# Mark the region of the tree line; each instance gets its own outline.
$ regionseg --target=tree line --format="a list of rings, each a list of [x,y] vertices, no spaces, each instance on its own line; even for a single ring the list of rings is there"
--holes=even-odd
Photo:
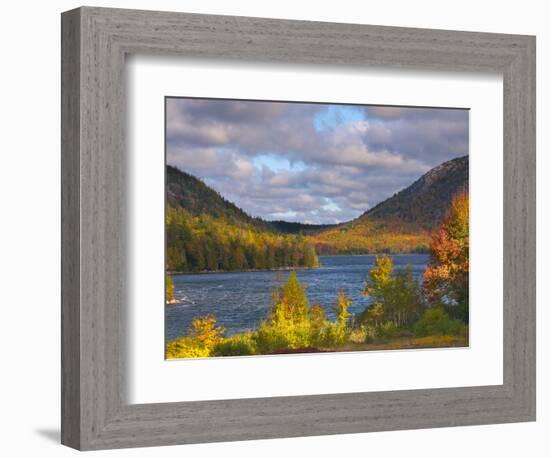
[[[317,267],[319,263],[314,245],[306,237],[299,235],[280,234],[263,230],[252,224],[233,222],[222,216],[214,217],[207,214],[193,215],[188,210],[168,205],[166,211],[166,236],[167,240],[166,267],[168,271],[177,272],[225,271],[264,269],[275,269],[289,267],[301,267],[310,268]]]
[[[310,235],[314,242],[317,252],[322,255],[334,255],[374,254],[385,253],[389,254],[406,253],[428,253],[430,241],[428,232],[410,223],[405,223],[397,218],[383,220],[371,217],[364,217],[352,222]]]

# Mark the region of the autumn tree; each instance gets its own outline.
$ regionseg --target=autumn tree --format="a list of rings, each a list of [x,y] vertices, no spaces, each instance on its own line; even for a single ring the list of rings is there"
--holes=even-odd
[[[188,333],[189,337],[196,340],[199,344],[205,348],[211,348],[219,342],[224,332],[224,327],[216,325],[216,319],[214,315],[209,315],[207,316],[194,318]]]
[[[449,315],[454,318],[458,318],[467,323],[469,307],[469,197],[467,192],[461,192],[454,197],[450,207],[443,219],[439,230],[433,234],[430,247],[430,261],[424,273],[424,280],[423,287],[430,304],[443,306]]]
[[[384,305],[385,292],[392,279],[393,271],[393,262],[391,258],[385,254],[381,256],[377,256],[373,264],[374,268],[369,271],[364,287],[363,294],[371,298],[373,302],[373,305]]]
[[[306,292],[305,286],[301,284],[298,280],[296,272],[292,271],[284,285],[275,290],[273,297],[273,304],[270,316],[271,321],[277,321],[282,316],[286,320],[295,323],[306,321],[308,319],[309,303]]]
[[[323,343],[329,347],[336,347],[344,344],[348,340],[351,329],[348,325],[348,320],[351,315],[349,308],[351,304],[351,300],[346,295],[343,289],[340,288],[336,304],[334,305],[333,310],[336,315],[336,320],[333,322],[328,322],[325,328],[323,338]]]
[[[389,320],[398,325],[408,324],[418,315],[422,305],[422,300],[419,285],[415,278],[411,267],[395,272],[392,258],[386,255],[378,256],[374,263],[374,268],[370,270],[366,280],[363,294],[372,299],[372,303],[360,316],[360,321],[368,321],[372,320],[377,324],[384,320]]]
[[[346,295],[344,290],[340,288],[339,292],[337,302],[334,307],[334,311],[336,315],[336,322],[339,327],[344,328],[346,327],[349,318],[351,314],[348,310],[351,305],[351,301]]]
[[[314,341],[318,342],[323,335],[324,315],[318,307],[313,308],[316,330],[313,329],[311,320],[309,302],[307,298],[305,286],[300,283],[295,272],[291,271],[289,275],[287,281],[273,292],[272,299],[272,305],[267,320],[262,321],[254,337],[255,343],[260,352],[271,353],[284,350],[310,347]]]

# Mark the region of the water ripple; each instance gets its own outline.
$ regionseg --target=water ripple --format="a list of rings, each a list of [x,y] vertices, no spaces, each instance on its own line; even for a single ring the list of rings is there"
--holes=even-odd
[[[228,335],[254,328],[266,315],[270,306],[271,292],[277,285],[277,278],[287,279],[288,273],[272,272],[233,272],[223,273],[174,275],[175,296],[182,303],[165,307],[165,332],[167,341],[186,334],[193,317],[211,314],[215,315],[219,324],[224,326]],[[321,256],[322,268],[297,271],[298,279],[306,285],[310,303],[319,303],[323,305],[329,318],[334,318],[332,308],[336,301],[339,289],[343,288],[352,300],[351,310],[354,314],[361,311],[370,303],[362,294],[364,280],[375,258],[374,256]],[[420,277],[428,261],[428,255],[394,255],[394,264],[397,269],[412,265],[415,276]]]

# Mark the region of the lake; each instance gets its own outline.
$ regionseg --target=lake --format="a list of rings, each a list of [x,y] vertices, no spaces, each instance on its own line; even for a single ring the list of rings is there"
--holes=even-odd
[[[194,317],[215,314],[218,324],[225,326],[226,336],[257,327],[262,319],[266,318],[270,305],[272,290],[288,278],[289,271],[260,271],[256,272],[231,272],[173,275],[175,294],[180,303],[165,306],[165,337],[166,341],[185,335]],[[321,268],[297,270],[298,279],[306,286],[310,304],[319,303],[323,305],[330,319],[334,319],[332,307],[336,302],[339,289],[343,288],[352,301],[350,312],[355,313],[362,312],[370,300],[362,295],[364,281],[376,257],[364,254],[364,256],[320,256]],[[428,255],[422,254],[392,255],[395,269],[401,269],[410,264],[415,275],[419,280],[428,262]]]

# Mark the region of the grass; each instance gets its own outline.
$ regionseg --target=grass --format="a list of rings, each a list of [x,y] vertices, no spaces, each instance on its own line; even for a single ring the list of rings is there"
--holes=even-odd
[[[180,345],[175,345],[174,341],[167,352],[167,358],[171,359],[216,356],[272,355],[285,354],[321,353],[392,350],[438,348],[469,347],[469,340],[467,335],[454,336],[448,335],[438,335],[422,337],[398,337],[383,341],[370,343],[349,341],[343,345],[332,347],[308,347],[286,348],[268,352],[257,353],[252,349],[254,345],[249,335],[241,335],[227,339],[216,347],[211,353],[207,351],[199,351],[191,345],[187,346],[181,345],[187,338],[180,339]]]
[[[349,343],[341,347],[324,349],[321,351],[331,352],[354,351],[368,351],[385,350],[408,349],[437,348],[460,347],[469,347],[469,341],[468,336],[450,336],[445,335],[441,336],[411,337],[398,337],[385,342],[371,343]]]

